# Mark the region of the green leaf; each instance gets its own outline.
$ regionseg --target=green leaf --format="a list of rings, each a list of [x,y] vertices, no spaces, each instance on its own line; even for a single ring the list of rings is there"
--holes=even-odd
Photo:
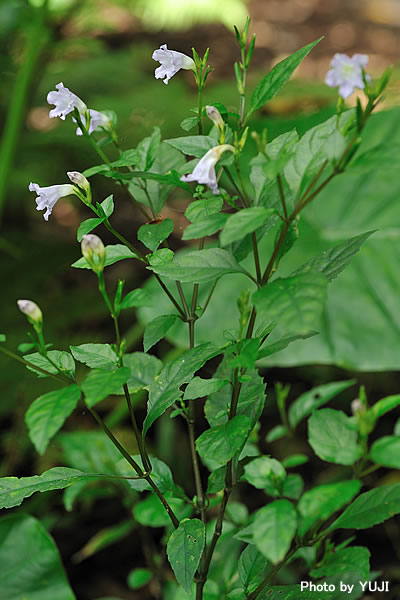
[[[321,523],[327,519],[333,514],[351,501],[358,493],[361,487],[361,482],[356,480],[342,482],[317,486],[303,494],[298,504],[298,512],[300,516],[299,527],[299,534],[302,536],[316,523],[320,521]]]
[[[289,474],[283,482],[282,487],[282,496],[286,497],[291,499],[298,500],[302,493],[303,492],[304,484],[302,477],[298,474]],[[266,488],[266,493],[270,493],[270,489]]]
[[[210,216],[220,212],[223,206],[223,200],[221,196],[213,196],[207,197],[197,200],[195,200],[189,204],[185,212],[185,217],[193,223],[206,220]]]
[[[168,559],[178,582],[189,594],[191,591],[193,578],[198,566],[205,544],[205,525],[198,519],[185,519],[171,535],[167,544],[167,551]]]
[[[245,465],[243,479],[258,489],[264,489],[268,484],[277,490],[281,489],[281,485],[286,476],[286,471],[282,464],[275,459],[265,456],[261,456],[251,461]]]
[[[60,370],[65,373],[71,375],[75,374],[75,363],[71,355],[65,351],[52,350],[47,352],[49,360],[37,352],[23,356],[25,359],[31,363],[53,374],[57,374]],[[38,377],[46,377],[46,375],[39,373],[27,365],[27,369],[36,373]]]
[[[279,278],[266,285],[253,294],[253,298],[257,311],[263,315],[268,315],[268,319],[273,320],[284,329],[299,334],[307,334],[318,326],[326,298],[328,280],[323,274],[314,271],[286,278]]]
[[[282,460],[282,463],[285,468],[292,468],[306,463],[310,460],[309,459],[306,455],[300,453],[298,454],[294,454],[287,457]]]
[[[120,305],[120,309],[124,309],[133,308],[152,305],[152,298],[149,292],[146,289],[138,288],[126,294],[122,301]]]
[[[152,468],[152,478],[162,494],[179,492],[179,489],[174,482],[171,470],[168,465],[156,457],[151,456],[149,457]],[[148,491],[152,491],[151,485],[144,479],[131,479],[126,481],[130,488],[139,492]],[[119,459],[116,465],[116,470],[118,474],[125,476],[130,476],[132,472],[132,469],[125,459]],[[134,460],[143,468],[143,463],[140,455],[133,455]],[[166,511],[162,506],[162,512]],[[167,523],[169,523],[167,514]]]
[[[143,343],[144,351],[147,352],[152,347],[159,341],[164,338],[169,329],[173,326],[176,321],[178,317],[177,315],[162,315],[157,317],[147,324],[145,330],[144,334]]]
[[[184,154],[201,158],[210,149],[217,145],[217,140],[216,140],[210,136],[199,135],[195,136],[187,136],[165,140],[165,143],[175,148]]]
[[[109,245],[105,247],[106,257],[105,262],[105,266],[111,265],[121,260],[133,258],[137,258],[137,255],[135,254],[124,245],[120,244],[113,245]],[[75,268],[86,269],[91,269],[89,264],[84,257],[82,257],[74,262],[71,266]]]
[[[196,441],[196,447],[202,459],[206,461],[210,459],[221,465],[227,463],[243,446],[251,428],[251,421],[246,415],[237,415],[226,423],[212,427],[199,436]]]
[[[183,399],[185,400],[196,399],[208,396],[213,393],[219,390],[229,383],[229,380],[223,380],[215,378],[207,379],[202,379],[199,377],[194,377],[189,383],[185,390]]]
[[[334,382],[318,386],[300,395],[291,405],[288,412],[289,422],[292,428],[295,428],[301,420],[310,415],[315,410],[327,403],[342,392],[355,384],[357,380],[348,380],[346,381],[342,381]]]
[[[121,393],[121,388],[130,379],[130,370],[126,367],[122,367],[113,371],[95,370],[91,371],[80,387],[85,396],[85,402],[87,406],[92,407],[99,402],[108,396],[117,392]]]
[[[0,342],[5,342],[6,340],[6,335],[4,334],[0,334]]]
[[[144,499],[136,503],[133,508],[133,514],[136,521],[142,525],[148,527],[168,527],[171,523],[170,519],[160,499],[155,494],[151,494]],[[183,499],[172,498],[168,498],[168,502],[173,511],[177,513],[182,510],[184,503]]]
[[[388,412],[400,405],[400,394],[388,396],[378,401],[372,406],[370,410],[375,418],[379,418]]]
[[[30,406],[25,416],[25,420],[29,430],[29,436],[38,453],[42,455],[45,451],[50,440],[62,426],[67,418],[74,410],[80,397],[80,388],[76,385],[72,385],[67,387],[52,391],[37,398]]]
[[[163,248],[158,250],[147,256],[149,263],[152,267],[161,267],[168,264],[172,261],[174,256],[174,252],[167,248]]]
[[[181,397],[182,393],[179,388],[184,383],[188,383],[193,377],[196,371],[204,365],[206,361],[219,354],[220,350],[212,344],[201,344],[179,356],[165,365],[158,377],[151,385],[149,391],[148,408],[143,427],[143,435],[145,436],[148,430],[153,423],[158,418]]]
[[[323,409],[313,413],[308,422],[308,430],[309,442],[316,454],[323,460],[337,464],[348,465],[354,464],[362,455],[362,450],[358,443],[358,433],[348,417],[341,411],[330,409]]]
[[[287,153],[289,150],[292,151],[299,140],[299,136],[295,128],[278,136],[266,145],[266,153],[271,160],[277,159],[280,155],[283,152]]]
[[[91,219],[87,219],[80,224],[77,231],[77,241],[80,243],[82,240],[83,236],[87,234],[95,228],[105,220],[101,218],[89,218]]]
[[[182,282],[193,283],[203,283],[214,280],[226,274],[235,273],[249,274],[239,264],[230,253],[225,250],[217,248],[212,248],[208,249],[190,252],[174,258],[174,260],[168,264],[156,267],[148,267],[156,273]]]
[[[370,459],[377,464],[390,468],[400,469],[400,438],[396,436],[384,436],[373,443],[370,452]]]
[[[297,527],[297,521],[296,512],[290,501],[283,499],[272,502],[256,512],[252,528],[254,542],[261,553],[275,565],[282,560],[289,548]]]
[[[246,121],[252,113],[274,97],[286,83],[290,78],[292,74],[302,61],[308,54],[311,50],[322,38],[321,38],[304,47],[280,62],[263,78],[254,91],[251,97],[249,111],[246,117]]]
[[[329,530],[341,528],[350,529],[364,529],[369,528],[386,520],[400,513],[400,484],[395,484],[391,485],[384,485],[364,493],[357,497],[354,501],[332,525]]]
[[[127,382],[129,392],[132,394],[148,386],[153,382],[163,366],[162,361],[156,357],[142,352],[136,352],[123,355],[123,366],[129,368],[130,372],[130,376]],[[122,388],[118,393],[123,393]]]
[[[197,125],[199,121],[199,117],[189,117],[185,119],[180,123],[181,128],[185,130],[186,131],[188,131],[192,129]]]
[[[38,520],[28,514],[15,514],[0,519],[0,555],[1,573],[0,578],[1,594],[5,600],[75,600],[75,596],[70,587],[56,546],[53,539]]]
[[[375,231],[370,231],[363,234],[350,238],[344,242],[325,251],[309,260],[295,271],[293,274],[296,275],[307,272],[310,269],[321,272],[331,281],[339,275],[349,264],[356,253],[358,253],[362,245]]]
[[[107,218],[109,217],[113,214],[114,208],[114,203],[113,196],[111,193],[105,200],[100,203],[100,206],[104,213]]]
[[[63,489],[75,483],[85,480],[89,481],[94,478],[102,478],[107,477],[106,475],[87,473],[74,469],[63,467],[56,467],[44,472],[41,476],[23,477],[19,478],[15,477],[5,477],[0,479],[0,508],[11,508],[20,505],[24,499],[29,497],[34,493],[39,491],[42,492],[59,489]]]
[[[291,343],[300,339],[308,339],[308,338],[318,334],[319,332],[312,331],[305,333],[292,335],[288,335],[283,337],[277,341],[272,343],[263,345],[259,351],[258,350],[257,360],[267,357],[286,348]]]
[[[227,220],[228,216],[225,214],[216,213],[207,217],[202,220],[196,220],[196,222],[191,224],[187,226],[183,234],[182,239],[185,240],[198,239],[207,236],[211,236],[224,226]]]
[[[130,589],[138,589],[148,584],[152,578],[152,574],[150,570],[142,568],[136,568],[131,571],[128,575],[127,582]]]
[[[148,248],[152,251],[156,251],[158,247],[163,241],[167,239],[172,232],[174,228],[174,223],[172,219],[166,218],[161,223],[147,224],[143,225],[139,228],[137,236],[140,241]]]
[[[369,563],[370,553],[368,549],[364,547],[352,546],[353,547],[343,548],[328,555],[327,559],[323,562],[322,566],[315,568],[310,572],[311,576],[316,578],[350,572],[356,573],[359,577],[358,580],[364,581],[368,580],[370,568]]]
[[[102,431],[84,431],[81,430],[72,432],[61,432],[56,439],[62,450],[63,457],[68,466],[90,473],[108,473],[116,475],[120,474],[116,466],[121,457],[119,451],[109,439]],[[128,468],[132,474],[132,469],[128,465]],[[87,479],[82,482],[87,483]]]
[[[116,354],[109,344],[94,344],[90,343],[88,344],[84,344],[77,346],[70,346],[71,353],[75,359],[91,368],[111,368],[117,365],[118,359]]]
[[[246,591],[250,588],[251,592],[255,584],[261,583],[261,577],[266,565],[265,557],[261,554],[255,545],[249,543],[241,554],[238,563],[238,573],[241,581]]]
[[[130,519],[118,523],[115,525],[101,529],[94,534],[85,544],[81,549],[74,553],[72,559],[75,564],[79,563],[124,538],[134,529],[135,523]]]
[[[286,427],[282,425],[278,425],[278,426],[273,427],[268,433],[266,437],[266,441],[269,443],[283,438],[284,437],[288,434]]]
[[[242,239],[246,235],[255,231],[264,225],[275,212],[275,210],[268,208],[268,209],[261,206],[254,206],[252,207],[243,209],[229,216],[223,230],[220,235],[220,240],[222,247]]]
[[[153,133],[148,137],[144,138],[138,145],[136,149],[136,152],[140,160],[136,163],[139,169],[145,171],[149,170],[153,165],[156,159],[160,144],[161,140],[161,133],[159,127],[154,127]]]
[[[120,156],[118,160],[111,162],[112,166],[117,167],[124,167],[133,166],[138,164],[140,160],[140,156],[136,149],[128,149],[120,154]]]

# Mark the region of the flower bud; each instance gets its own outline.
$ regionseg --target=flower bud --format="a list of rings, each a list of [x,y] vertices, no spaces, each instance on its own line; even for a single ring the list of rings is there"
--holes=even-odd
[[[215,106],[207,105],[206,108],[206,112],[208,117],[213,123],[220,131],[223,130],[224,126],[224,122],[222,117],[219,111]]]
[[[43,319],[42,312],[36,303],[32,301],[24,299],[17,300],[18,307],[21,312],[26,315],[29,322],[33,325],[37,327],[41,327]]]
[[[359,398],[357,398],[351,402],[351,410],[353,415],[355,416],[360,413],[365,412],[365,407]]]
[[[103,271],[105,262],[106,254],[104,245],[101,239],[96,235],[92,234],[88,234],[83,236],[81,244],[82,254],[89,264],[92,270],[97,274]]]
[[[79,187],[85,191],[86,191],[90,188],[90,184],[86,177],[81,173],[76,171],[72,171],[74,172],[67,172],[67,175],[71,182]]]

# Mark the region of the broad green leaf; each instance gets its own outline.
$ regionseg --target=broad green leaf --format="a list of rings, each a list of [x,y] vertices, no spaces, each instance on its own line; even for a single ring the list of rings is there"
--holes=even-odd
[[[80,388],[76,385],[70,385],[70,386],[49,392],[36,399],[31,405],[25,415],[25,420],[29,430],[29,436],[38,453],[42,455],[45,451],[50,440],[62,426],[67,418],[74,410],[80,397]]]
[[[391,485],[384,485],[364,493],[357,497],[354,501],[332,525],[329,530],[341,528],[350,529],[364,529],[372,527],[392,517],[400,512],[400,484],[395,484]]]
[[[135,528],[135,523],[130,519],[99,530],[87,541],[81,549],[74,553],[72,559],[75,564],[81,562],[94,555],[98,552],[123,539]]]
[[[296,270],[293,274],[295,275],[306,272],[310,269],[321,272],[331,281],[339,275],[348,265],[357,252],[358,253],[362,245],[375,231],[370,231],[351,238],[340,244],[329,249],[314,257]]]
[[[253,587],[261,582],[261,577],[266,566],[266,562],[265,558],[253,544],[248,544],[240,556],[238,564],[238,573],[241,581],[246,591],[250,589],[252,592]]]
[[[269,443],[280,439],[284,437],[288,434],[287,428],[283,425],[280,425],[273,427],[268,433],[265,440]]]
[[[70,346],[71,353],[76,360],[91,368],[110,368],[115,367],[118,361],[118,358],[116,354],[109,344],[94,344],[91,343],[87,344],[83,344],[79,346]]]
[[[357,380],[349,380],[345,381],[334,382],[318,386],[300,395],[290,406],[288,413],[289,420],[291,427],[295,428],[301,420],[308,416],[314,411],[327,403],[342,392],[355,384]]]
[[[137,165],[139,162],[140,158],[139,154],[136,149],[128,149],[121,153],[118,160],[111,162],[112,166],[121,167],[125,167]]]
[[[97,227],[100,224],[105,220],[101,218],[89,218],[82,222],[79,226],[77,232],[77,241],[80,243],[82,240],[83,236],[87,234]]]
[[[342,482],[317,486],[303,494],[298,504],[298,512],[300,516],[299,529],[299,533],[302,537],[315,523],[324,521],[337,511],[347,504],[354,498],[361,488],[361,482],[356,480]]]
[[[100,206],[102,210],[107,218],[111,216],[113,214],[114,208],[114,204],[113,195],[109,195],[107,198],[100,203]]]
[[[130,370],[126,367],[122,367],[112,371],[98,370],[92,370],[81,385],[81,389],[85,396],[85,402],[87,406],[92,407],[103,399],[112,394],[121,393],[121,388],[130,379]]]
[[[198,135],[196,136],[187,136],[165,140],[165,143],[173,147],[186,155],[194,156],[200,159],[208,150],[217,145],[217,141],[213,137],[202,135]]]
[[[182,493],[174,482],[171,470],[168,465],[156,457],[150,456],[149,458],[152,468],[152,478],[162,494],[170,493],[178,495],[182,495]],[[146,479],[131,479],[126,481],[130,488],[139,492],[148,491],[152,491],[152,488]],[[116,473],[129,477],[132,473],[132,469],[125,459],[121,459],[119,454],[116,466]],[[143,468],[143,464],[140,455],[133,455],[134,460]]]
[[[345,465],[352,465],[362,456],[362,450],[358,442],[358,433],[348,417],[343,412],[327,408],[314,412],[308,422],[308,437],[310,445],[319,458],[328,462]]]
[[[285,499],[272,502],[256,512],[252,528],[254,542],[260,552],[269,560],[274,564],[282,560],[289,549],[297,527],[297,521],[296,512],[291,502]]]
[[[202,379],[199,377],[194,377],[189,383],[185,390],[183,399],[185,400],[196,399],[207,396],[218,391],[230,382],[227,380],[223,380],[216,378],[206,379]]]
[[[147,324],[144,333],[143,343],[144,351],[147,352],[152,347],[159,341],[165,337],[165,335],[172,326],[176,321],[178,317],[177,315],[162,315],[157,317]]]
[[[167,218],[159,223],[149,224],[144,224],[139,228],[137,236],[140,241],[148,248],[152,251],[156,251],[158,247],[163,241],[167,239],[172,232],[174,228],[174,223],[171,219]]]
[[[159,127],[154,127],[152,135],[143,139],[138,145],[136,149],[137,154],[139,159],[137,163],[138,169],[145,171],[149,170],[153,165],[156,159],[160,144],[161,140],[161,133]]]
[[[373,443],[370,452],[370,457],[373,462],[380,465],[391,468],[400,469],[400,438],[396,436],[384,436]]]
[[[306,455],[302,454],[298,453],[300,454],[294,454],[287,457],[282,460],[282,465],[286,468],[292,468],[306,463],[310,460],[309,459]]]
[[[0,562],[1,566],[0,579],[1,596],[6,600],[75,600],[75,596],[69,584],[56,546],[53,539],[38,520],[28,514],[14,514],[0,519]]]
[[[258,349],[260,344],[260,340],[256,338],[246,339],[241,341],[240,345],[238,345],[237,352],[236,356],[229,361],[229,366],[232,368],[238,368],[253,369],[258,355]]]
[[[328,555],[327,559],[323,561],[322,566],[315,568],[310,572],[311,576],[316,578],[344,573],[351,571],[359,576],[358,580],[364,581],[368,581],[370,568],[369,564],[370,552],[366,547],[352,546],[353,547],[343,548]]]
[[[321,38],[304,47],[275,65],[271,71],[263,78],[254,91],[250,100],[249,110],[246,121],[252,113],[261,107],[275,96],[279,91],[287,82],[295,70],[312,49],[322,38]]]
[[[261,206],[256,206],[243,209],[229,216],[223,230],[220,235],[220,240],[222,247],[242,239],[246,235],[255,231],[266,223],[274,213],[274,209],[268,209]]]
[[[165,411],[168,408],[181,397],[182,392],[179,388],[184,383],[188,383],[193,377],[196,371],[200,369],[207,361],[218,354],[221,351],[212,344],[201,344],[179,356],[165,365],[158,377],[151,385],[149,389],[149,394],[147,415],[144,422],[143,429],[143,435],[145,436],[148,430],[155,420],[161,416]]]
[[[174,256],[174,252],[167,248],[162,248],[157,250],[147,257],[151,266],[148,268],[155,267],[161,267],[168,264],[172,261]]]
[[[224,489],[225,485],[226,466],[221,466],[223,467],[219,467],[211,472],[208,479],[207,493],[211,494],[212,493],[216,493]]]
[[[318,327],[326,298],[328,280],[323,274],[313,271],[292,277],[276,279],[253,294],[253,298],[257,311],[279,324],[283,329],[300,334],[306,334]]]
[[[124,245],[120,244],[113,245],[109,245],[105,247],[106,257],[105,262],[105,266],[111,265],[121,260],[133,258],[137,258],[137,255],[135,254]],[[89,264],[84,257],[82,257],[74,262],[71,266],[75,268],[86,269],[91,269]]]
[[[185,130],[185,131],[189,131],[195,127],[198,123],[199,121],[199,117],[189,117],[183,120],[182,120],[180,124],[181,128]]]
[[[56,374],[60,371],[59,370],[67,374],[73,375],[75,372],[75,362],[71,355],[65,351],[51,350],[47,352],[47,357],[51,360],[49,360],[37,352],[23,356],[27,361],[51,373]],[[37,374],[38,377],[45,377],[47,376],[36,371],[27,365],[27,369]]]
[[[224,226],[227,220],[228,216],[226,214],[216,213],[207,217],[202,220],[197,220],[193,223],[187,226],[183,234],[182,239],[185,240],[198,239],[207,236],[211,236]]]
[[[249,375],[249,380],[242,383],[237,408],[237,414],[241,415],[245,415],[250,418],[252,428],[254,427],[261,415],[264,406],[265,398],[265,383],[256,370],[251,370],[246,374]],[[231,386],[225,386],[218,391],[209,395],[205,405],[205,412],[207,420],[211,426],[227,423],[232,395],[232,390]],[[214,377],[223,380],[229,380],[232,375],[232,370],[229,364],[229,358],[225,358],[220,364],[216,370]]]
[[[198,566],[205,544],[205,525],[198,519],[186,519],[180,523],[179,527],[171,534],[167,544],[167,551],[168,559],[178,582],[189,594],[191,591],[193,578]]]
[[[375,418],[379,418],[388,412],[400,405],[400,394],[388,396],[376,402],[370,409]]]
[[[128,585],[130,589],[138,589],[148,584],[152,578],[152,574],[149,569],[141,568],[136,568],[131,571],[128,575],[127,580]]]
[[[185,212],[185,216],[190,222],[194,223],[198,221],[204,221],[208,217],[215,214],[220,212],[223,206],[223,200],[221,196],[211,196],[196,200],[195,200],[189,204]]]
[[[151,296],[147,290],[142,288],[138,288],[126,294],[122,301],[120,305],[120,309],[135,308],[137,307],[148,306],[152,304],[152,300]]]
[[[226,274],[235,273],[249,274],[239,264],[228,251],[218,248],[210,248],[191,252],[175,257],[173,261],[165,265],[148,267],[156,273],[178,281],[190,283],[203,283],[214,280]]]
[[[245,465],[243,479],[258,489],[264,489],[268,484],[278,490],[281,489],[281,485],[286,476],[286,471],[282,464],[275,459],[265,456],[261,456],[251,461]]]
[[[300,339],[307,339],[314,336],[314,335],[318,335],[318,332],[312,331],[303,334],[287,335],[276,341],[272,343],[268,344],[264,344],[258,351],[257,360],[267,357],[286,348],[291,343]]]
[[[150,385],[155,379],[158,374],[161,370],[163,365],[161,361],[156,357],[142,352],[133,352],[135,353],[125,354],[123,358],[123,366],[128,368],[130,371],[130,376],[127,382],[128,388],[130,393],[134,393]],[[123,393],[122,389],[116,393]]]
[[[206,461],[211,460],[222,465],[226,463],[242,448],[251,428],[251,421],[246,415],[237,415],[226,423],[212,427],[199,436],[196,441],[196,448],[202,459]]]
[[[19,478],[15,477],[5,477],[0,479],[0,508],[10,508],[20,505],[24,499],[29,497],[34,493],[39,491],[42,492],[59,489],[63,489],[77,482],[84,480],[88,481],[95,478],[104,478],[108,475],[85,473],[79,470],[62,467],[56,467],[44,472],[41,476],[23,477]]]
[[[299,140],[299,136],[295,128],[278,136],[273,140],[267,144],[265,151],[269,158],[273,160],[279,157],[282,151],[287,152],[290,150],[292,151],[294,147]]]
[[[170,519],[160,499],[154,493],[149,495],[143,500],[141,500],[134,505],[133,510],[133,515],[136,521],[142,525],[148,527],[168,527],[171,523]],[[181,512],[184,507],[184,500],[173,498],[168,498],[168,503],[173,511],[176,513]]]
[[[304,487],[304,483],[302,478],[299,474],[293,473],[294,474],[289,474],[283,482],[282,487],[282,496],[292,499],[297,500],[299,499],[303,491]],[[271,493],[270,489],[266,488],[265,491],[267,493]]]

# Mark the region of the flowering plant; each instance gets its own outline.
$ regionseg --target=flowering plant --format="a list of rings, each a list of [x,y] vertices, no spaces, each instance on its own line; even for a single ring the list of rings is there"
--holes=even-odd
[[[288,408],[289,387],[277,384],[273,393],[282,423],[270,428],[263,417],[267,389],[258,369],[265,360],[293,344],[316,336],[322,325],[329,284],[347,267],[372,232],[363,232],[315,255],[286,275],[280,268],[300,237],[303,212],[319,200],[320,193],[354,164],[368,119],[382,97],[390,73],[386,72],[374,87],[365,71],[367,57],[336,55],[325,82],[339,89],[338,113],[300,138],[294,130],[268,141],[266,132],[251,131],[251,116],[275,96],[319,40],[304,47],[274,66],[257,85],[247,106],[246,78],[255,46],[255,36],[249,39],[249,20],[241,33],[235,29],[241,56],[234,69],[239,99],[237,112],[230,112],[220,103],[204,106],[203,95],[210,69],[207,55],[190,57],[163,46],[152,55],[161,64],[154,73],[166,83],[181,69],[192,70],[198,90],[198,111],[181,124],[186,131],[196,127],[199,133],[162,141],[158,128],[134,149],[121,151],[114,119],[90,108],[60,82],[48,96],[51,117],[73,117],[81,134],[99,154],[102,163],[83,172],[67,172],[71,183],[40,187],[32,182],[28,188],[37,193],[37,207],[47,221],[57,200],[68,195],[76,196],[94,216],[81,222],[76,235],[83,255],[71,266],[92,271],[115,330],[114,339],[104,344],[87,342],[58,351],[45,342],[45,317],[34,301],[18,300],[18,306],[33,327],[30,344],[21,346],[23,357],[1,344],[0,352],[25,364],[32,372],[52,379],[58,387],[34,400],[25,417],[30,439],[41,456],[55,436],[62,449],[68,466],[50,468],[39,476],[0,479],[0,507],[13,508],[36,492],[63,489],[66,509],[80,502],[88,486],[95,494],[113,489],[130,513],[129,523],[116,523],[114,541],[137,526],[165,528],[159,551],[147,558],[147,565],[130,573],[131,587],[147,586],[153,598],[201,599],[337,598],[338,573],[359,599],[365,589],[353,587],[370,579],[369,550],[336,537],[339,530],[368,528],[400,513],[400,483],[391,483],[359,493],[368,475],[382,466],[399,468],[397,436],[386,436],[370,445],[369,438],[382,415],[400,405],[400,396],[387,397],[369,407],[364,388],[351,404],[353,414],[323,406],[354,385],[353,379],[324,384],[291,400]],[[191,467],[191,480],[176,479],[170,467],[151,451],[152,427],[166,414],[181,421],[179,432],[186,428]],[[90,178],[104,174],[126,190],[146,220],[137,232],[137,239],[126,239],[111,223],[115,207],[112,195],[99,203],[92,196]],[[181,238],[197,247],[174,252],[167,243],[175,224],[161,212],[172,189],[179,187],[189,199],[185,214],[189,223]],[[112,264],[122,260],[141,263],[153,277],[148,285],[125,292],[124,280],[111,293],[105,275]],[[132,453],[112,430],[101,402],[109,397],[125,402],[136,450]],[[301,474],[287,472],[306,463],[312,450],[320,460],[339,468],[329,480],[304,492]],[[206,315],[213,314],[221,280],[240,281],[228,289],[236,311],[230,330],[220,327],[223,317],[214,312],[211,330],[201,330]],[[129,352],[120,324],[121,311],[139,309],[144,322],[143,351]],[[77,406],[82,406],[101,429],[98,436],[90,432],[58,433]],[[308,419],[308,450],[275,459],[273,442],[283,439],[289,448],[304,420]],[[164,339],[186,335],[185,348],[171,358],[148,353]],[[112,161],[95,139],[99,127],[107,130],[120,155]],[[356,87],[363,90],[367,101],[348,111],[343,102]],[[284,579],[285,570],[318,580],[316,584],[293,583],[293,574]],[[67,599],[73,597],[61,569],[54,576]],[[105,246],[97,234],[106,229],[119,243]],[[138,402],[147,395],[145,419],[138,420]],[[255,142],[258,153],[248,161],[248,146]],[[256,509],[250,514],[247,499],[254,494]],[[17,520],[3,526],[15,535]],[[169,168],[163,170],[161,157],[167,153]],[[33,588],[23,581],[27,598]]]

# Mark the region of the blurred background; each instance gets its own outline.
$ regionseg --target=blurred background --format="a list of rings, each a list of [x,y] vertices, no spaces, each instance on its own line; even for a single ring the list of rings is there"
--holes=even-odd
[[[66,171],[81,171],[100,162],[96,154],[76,132],[71,120],[49,119],[46,95],[60,81],[93,109],[116,111],[121,145],[125,149],[133,148],[158,125],[164,138],[186,135],[179,126],[198,102],[192,75],[183,71],[166,86],[154,78],[155,63],[150,56],[161,44],[190,55],[192,46],[201,54],[210,46],[209,64],[213,67],[205,93],[206,103],[218,101],[235,110],[238,102],[232,63],[240,58],[232,29],[234,23],[240,28],[249,14],[252,18],[250,33],[256,33],[256,48],[248,81],[249,93],[273,64],[318,37],[324,36],[283,91],[256,116],[256,129],[268,128],[270,139],[294,126],[302,133],[335,113],[337,93],[322,83],[334,52],[369,54],[369,71],[373,77],[400,58],[400,0],[35,0],[2,0],[0,7],[0,289],[0,332],[6,333],[8,345],[13,348],[26,339],[27,323],[16,307],[17,298],[30,298],[40,305],[45,316],[46,339],[60,349],[89,341],[110,341],[113,332],[91,274],[69,267],[81,255],[75,232],[80,222],[90,214],[75,200],[67,198],[56,205],[48,223],[35,208],[34,195],[27,190],[30,180],[42,186],[67,183]],[[55,443],[42,459],[35,454],[27,435],[23,416],[32,399],[53,388],[51,382],[33,376],[22,366],[0,357],[0,473],[21,476],[42,471],[60,461],[60,451]],[[79,600],[114,594],[126,599],[144,598],[126,590],[125,581],[127,565],[122,548],[114,554],[110,568],[113,578],[102,573],[102,553],[84,563],[72,559],[90,535],[113,519],[108,504],[83,519],[84,525],[73,540],[68,534],[69,515],[58,522],[62,502],[33,497],[27,504],[27,510],[45,518],[62,551]],[[112,182],[99,176],[92,178],[93,194],[99,202],[113,192],[117,209],[112,223],[131,240],[144,219],[121,189],[115,188]],[[314,383],[349,375],[334,367],[310,367],[270,370],[269,377],[293,383],[294,396]],[[394,373],[380,375],[358,374],[358,381],[367,383],[372,395],[400,391]],[[139,267],[134,272],[125,260],[109,271],[110,287],[120,278],[126,279],[129,290],[138,287],[149,275]],[[179,248],[186,200],[178,190],[162,212],[177,222],[172,245]],[[141,350],[139,341],[143,328],[130,311],[121,318],[130,351]],[[155,429],[153,443],[159,456],[169,461],[167,440],[172,438],[170,421]],[[400,71],[396,68],[383,109],[398,104],[400,93]],[[117,407],[112,410],[109,422],[125,436],[125,413]],[[84,414],[70,418],[66,429],[93,427]],[[156,348],[160,357],[175,351],[173,346],[164,341]],[[400,556],[398,541],[387,550]],[[109,147],[110,157],[116,158],[115,150]],[[135,400],[144,410],[141,397]],[[103,240],[112,243],[105,232]],[[396,538],[397,528],[389,536]]]

